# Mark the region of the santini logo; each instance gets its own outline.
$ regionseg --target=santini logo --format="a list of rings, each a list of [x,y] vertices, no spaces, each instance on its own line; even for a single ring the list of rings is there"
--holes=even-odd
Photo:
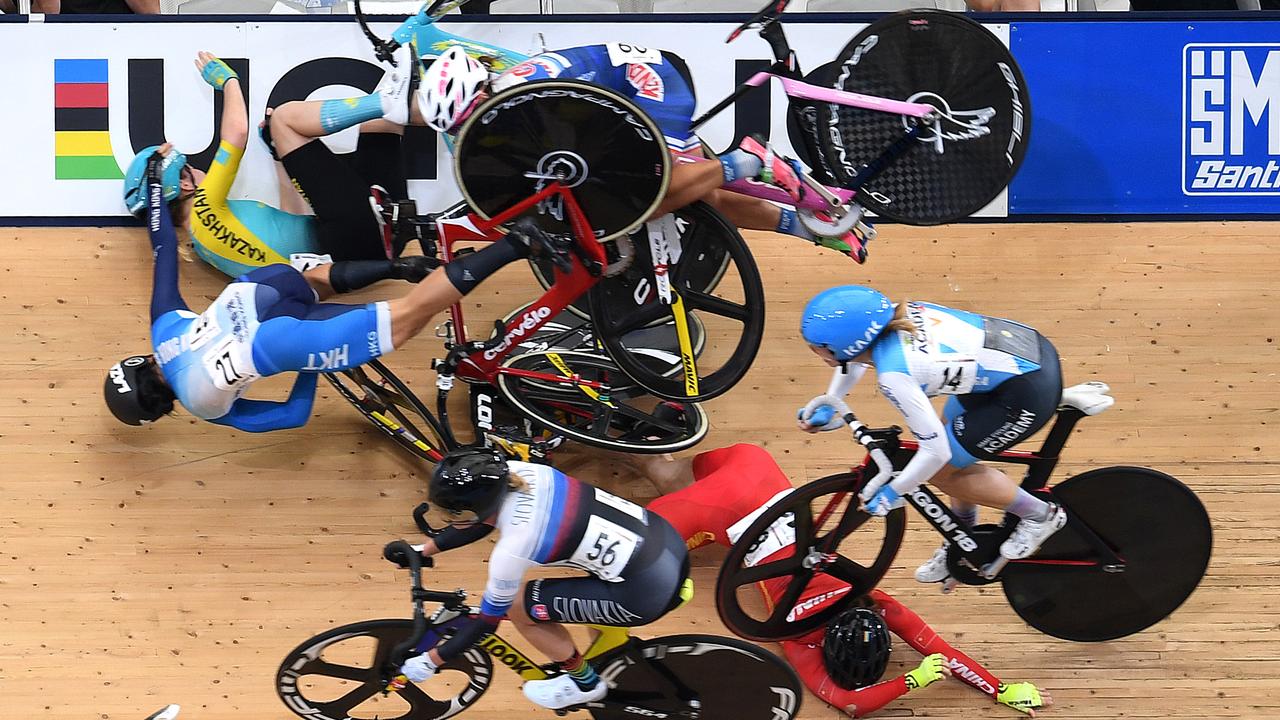
[[[1190,44],[1184,47],[1184,68],[1183,193],[1189,195],[1280,195],[1280,110],[1280,44]]]

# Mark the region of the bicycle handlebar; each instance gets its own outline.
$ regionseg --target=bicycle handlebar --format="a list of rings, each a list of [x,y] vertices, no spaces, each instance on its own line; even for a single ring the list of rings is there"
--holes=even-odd
[[[413,631],[410,637],[395,646],[389,655],[383,672],[387,680],[399,674],[399,669],[421,641],[429,627],[423,606],[424,602],[438,602],[451,609],[465,610],[466,593],[462,589],[450,592],[427,590],[422,587],[422,569],[435,566],[432,558],[423,556],[419,550],[403,540],[395,540],[384,546],[383,555],[385,559],[395,564],[409,569],[412,581],[411,594],[413,609]]]
[[[785,10],[791,0],[770,0],[769,4],[732,32],[726,40],[726,44],[731,43],[743,32],[758,24],[763,27],[776,22],[778,18]]]
[[[828,401],[848,426],[855,440],[864,446],[877,468],[877,474],[867,483],[859,494],[860,498],[865,501],[872,497],[876,491],[892,478],[894,470],[892,463],[885,450],[886,443],[874,436],[873,431],[858,419],[844,400],[832,396]]]

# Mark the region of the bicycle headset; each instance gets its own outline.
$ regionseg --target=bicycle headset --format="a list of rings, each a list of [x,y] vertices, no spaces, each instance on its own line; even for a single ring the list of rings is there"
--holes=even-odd
[[[173,391],[156,372],[156,362],[152,356],[132,356],[122,360],[111,367],[104,382],[104,399],[113,416],[122,423],[138,426],[155,421],[173,410],[175,395]]]
[[[478,99],[489,80],[489,72],[480,62],[472,58],[458,45],[449,48],[424,70],[417,95],[417,103],[424,122],[430,127],[441,133],[448,133],[462,120]]]
[[[871,288],[850,285],[827,289],[812,298],[802,312],[801,331],[807,343],[830,350],[839,362],[848,362],[868,348],[893,318],[895,308],[885,295]]]
[[[498,512],[508,489],[509,470],[506,459],[500,452],[486,448],[462,448],[448,453],[438,462],[430,480],[428,492],[430,502],[443,511],[454,521],[480,521],[488,519]]]
[[[145,190],[147,163],[151,156],[160,148],[159,144],[145,148],[136,154],[129,166],[125,176],[123,194],[124,203],[131,214],[140,217],[147,208],[148,200]],[[178,198],[181,193],[182,172],[189,166],[185,154],[172,149],[160,164],[163,198],[166,203]]]
[[[889,633],[884,621],[874,610],[858,607],[846,611],[835,617],[828,624],[823,641],[823,658],[827,673],[836,684],[845,689],[852,690],[872,685],[881,678],[887,665],[891,648]]]

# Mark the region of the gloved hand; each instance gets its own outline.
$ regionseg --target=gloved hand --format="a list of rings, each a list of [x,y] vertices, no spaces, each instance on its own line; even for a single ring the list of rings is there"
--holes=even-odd
[[[1034,709],[1051,705],[1054,701],[1047,691],[1042,691],[1033,684],[1028,682],[1007,684],[1000,683],[997,696],[997,702],[1008,706],[1032,717],[1036,715]]]
[[[905,674],[904,679],[909,691],[925,687],[935,682],[950,676],[951,672],[944,657],[941,653],[935,653],[923,658],[919,666],[915,669]]]
[[[815,397],[798,411],[797,415],[799,428],[809,433],[839,429],[846,425],[844,418],[837,413],[836,403],[840,401],[831,395],[824,394]]]
[[[902,507],[905,503],[902,497],[887,482],[866,502],[864,508],[869,514],[879,517],[884,517],[892,510]]]
[[[417,683],[422,683],[428,680],[437,672],[438,668],[430,659],[429,653],[424,653],[407,660],[401,668],[401,673],[412,682]]]
[[[238,74],[222,60],[205,51],[200,51],[195,62],[196,66],[200,71],[203,79],[216,90],[222,90],[227,81],[238,78]]]

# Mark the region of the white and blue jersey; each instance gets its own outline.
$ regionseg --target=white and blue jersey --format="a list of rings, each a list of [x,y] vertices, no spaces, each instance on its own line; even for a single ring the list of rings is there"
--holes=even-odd
[[[660,50],[615,42],[577,47],[543,53],[528,59],[505,72],[494,83],[495,90],[502,90],[522,82],[553,78],[577,79],[616,91],[632,100],[653,119],[664,136],[670,149],[675,152],[692,152],[700,150],[700,142],[691,127],[696,101],[691,87],[674,63],[679,61],[677,57]]]
[[[300,273],[288,265],[269,265],[236,278],[199,316],[187,309],[171,309],[153,320],[151,332],[156,359],[179,402],[194,416],[254,433],[304,425],[310,414],[318,372],[337,371],[363,363],[392,350],[390,312],[385,302],[357,306],[319,303],[315,293]],[[301,373],[287,402],[251,400],[242,397],[250,385],[259,378],[291,371]]]

